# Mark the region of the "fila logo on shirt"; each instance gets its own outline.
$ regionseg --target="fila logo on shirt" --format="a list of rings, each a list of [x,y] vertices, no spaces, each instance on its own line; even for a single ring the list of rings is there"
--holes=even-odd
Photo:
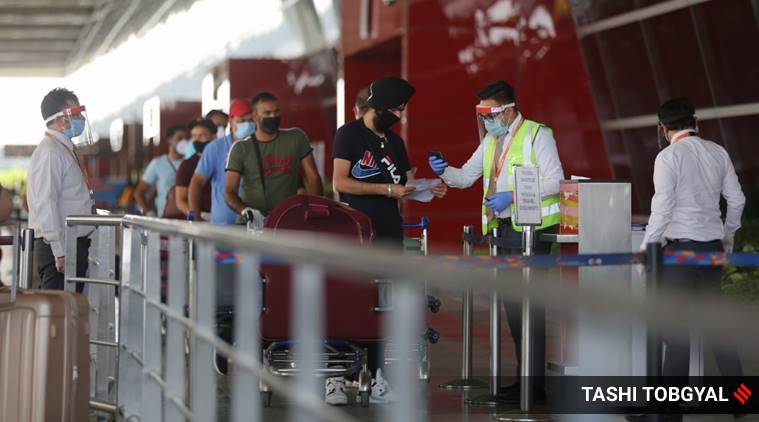
[[[381,171],[373,155],[370,151],[365,151],[361,160],[355,163],[351,171],[352,176],[357,179],[366,179],[381,174]],[[397,168],[390,157],[386,155],[381,161],[387,168],[393,179],[394,184],[400,183],[401,180],[401,176],[397,174]]]

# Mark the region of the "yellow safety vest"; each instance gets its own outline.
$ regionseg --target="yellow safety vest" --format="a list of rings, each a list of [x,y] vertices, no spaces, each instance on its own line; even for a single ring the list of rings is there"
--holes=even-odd
[[[507,154],[506,161],[508,165],[503,170],[507,172],[508,178],[507,190],[513,192],[513,167],[519,165],[538,166],[533,148],[533,143],[541,127],[552,133],[550,128],[536,122],[525,119],[523,123],[513,138],[511,146]],[[559,201],[559,195],[555,194],[542,199],[541,205],[542,209],[542,224],[536,229],[541,229],[559,224],[560,220]],[[485,148],[483,159],[483,203],[487,194],[495,153],[496,139],[489,134],[484,138]],[[488,224],[486,212],[487,207],[482,205],[482,229],[483,235],[489,234],[497,225],[497,220],[492,221]],[[512,217],[512,226],[515,231],[522,232],[522,227],[516,225]],[[514,216],[514,203],[509,207]],[[542,172],[540,176],[542,182]]]

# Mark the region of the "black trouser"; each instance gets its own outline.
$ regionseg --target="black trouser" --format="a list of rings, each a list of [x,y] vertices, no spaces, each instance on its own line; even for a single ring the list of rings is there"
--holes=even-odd
[[[546,348],[546,325],[545,321],[546,315],[545,308],[533,305],[532,310],[533,328],[533,364],[531,373],[533,377],[533,385],[535,389],[543,389],[545,384]],[[514,342],[517,361],[516,375],[521,376],[522,320],[522,304],[521,300],[514,301],[510,300],[504,300],[508,325]],[[539,241],[540,233],[556,233],[556,225],[535,232],[534,255],[550,255],[552,243]],[[500,220],[500,226],[499,237],[509,240],[522,240],[522,233],[514,230],[509,220]],[[520,248],[504,250],[502,254],[514,255],[523,253]]]
[[[722,267],[684,266],[663,266],[662,272],[661,285],[664,289],[679,291],[686,294],[693,294],[715,298],[719,297],[721,290]],[[690,332],[683,332],[663,331],[662,340],[666,347],[662,370],[664,376],[688,376],[690,364]],[[718,368],[723,376],[742,376],[743,372],[739,356],[734,344],[722,344],[705,337],[705,342],[713,352]],[[688,242],[677,241],[671,242],[665,247],[665,251],[690,250],[700,252],[720,252],[724,250],[720,240],[706,242],[686,241]]]
[[[56,258],[53,254],[50,245],[44,242],[43,238],[36,238],[34,241],[34,261],[41,281],[40,288],[47,289],[64,290],[64,274],[58,271],[56,267]],[[77,239],[77,250],[76,277],[85,277],[88,266],[88,254],[91,241],[86,237],[81,237]],[[84,286],[83,284],[77,284],[76,291],[81,292]]]

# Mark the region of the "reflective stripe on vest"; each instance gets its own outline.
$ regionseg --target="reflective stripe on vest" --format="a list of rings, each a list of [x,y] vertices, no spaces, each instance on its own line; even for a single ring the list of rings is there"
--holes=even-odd
[[[538,166],[532,145],[540,129],[551,131],[551,129],[536,122],[525,119],[518,132],[516,133],[506,159],[508,166],[505,170],[505,177],[507,177],[507,191],[513,191],[513,166],[518,165]],[[560,220],[559,205],[559,195],[557,194],[542,199],[541,204],[542,224],[536,228],[541,229],[558,224]],[[488,134],[482,141],[486,143],[483,158],[483,203],[487,194],[493,163],[496,143],[496,139]],[[497,227],[497,220],[492,221],[488,224],[486,212],[487,207],[482,205],[482,231],[484,236],[490,233],[492,229]],[[513,203],[510,207],[512,218],[512,226],[515,231],[522,232],[522,227],[516,225],[513,217],[514,213]]]

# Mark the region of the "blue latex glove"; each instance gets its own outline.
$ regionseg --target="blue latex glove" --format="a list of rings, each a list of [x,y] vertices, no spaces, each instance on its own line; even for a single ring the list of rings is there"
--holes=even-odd
[[[500,192],[492,194],[486,197],[484,204],[487,207],[491,209],[498,214],[502,212],[509,207],[513,200],[513,194],[509,191],[504,192]]]
[[[442,175],[444,171],[448,166],[448,163],[444,160],[434,156],[429,156],[428,159],[429,164],[434,173],[438,175]]]

